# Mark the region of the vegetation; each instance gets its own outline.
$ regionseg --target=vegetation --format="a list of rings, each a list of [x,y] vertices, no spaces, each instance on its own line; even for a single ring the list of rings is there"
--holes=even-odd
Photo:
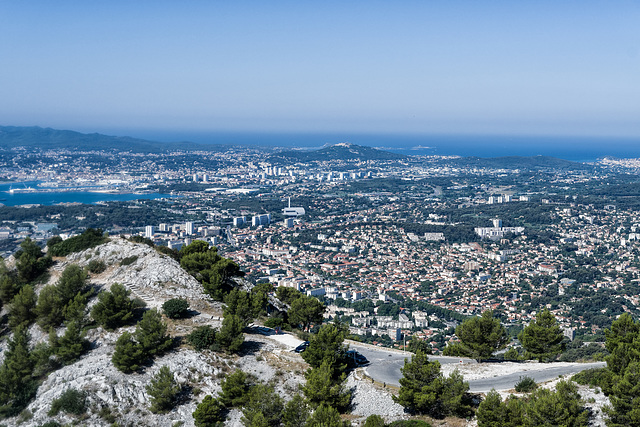
[[[208,427],[221,425],[225,418],[224,411],[224,406],[219,400],[214,398],[210,395],[207,395],[200,404],[199,403],[192,415],[194,419],[196,427]]]
[[[99,274],[105,271],[107,267],[105,263],[102,261],[97,259],[93,259],[87,264],[87,269],[90,273],[95,274]]]
[[[112,362],[117,369],[125,373],[130,373],[141,368],[141,365],[146,359],[142,346],[134,340],[133,335],[130,333],[125,331],[116,341],[114,353],[112,357]]]
[[[537,385],[534,379],[530,377],[526,376],[522,377],[521,376],[518,382],[517,382],[515,386],[515,390],[520,393],[524,393],[523,392],[527,393],[532,391],[536,389]]]
[[[244,326],[240,318],[235,315],[228,315],[223,318],[222,326],[216,335],[216,341],[221,347],[230,352],[238,352],[242,346],[244,339],[244,335],[242,332]]]
[[[35,395],[38,385],[33,375],[35,367],[35,361],[32,357],[29,348],[29,343],[30,337],[25,327],[19,327],[15,329],[13,337],[8,341],[6,350],[5,350],[3,363],[0,367],[0,416],[9,416],[17,414],[24,408]]]
[[[35,320],[36,315],[35,311],[37,299],[33,287],[29,285],[25,285],[20,290],[16,296],[12,300],[8,307],[8,325],[13,330],[30,325]]]
[[[392,397],[396,402],[415,413],[426,414],[437,418],[441,418],[449,415],[468,416],[471,412],[471,402],[468,393],[469,387],[468,383],[464,382],[462,377],[456,370],[448,377],[444,377],[440,370],[440,363],[436,361],[429,361],[427,355],[420,351],[411,357],[411,361],[405,360],[405,366],[401,369],[403,376],[400,380],[400,388],[398,396]]]
[[[189,307],[189,302],[185,299],[176,298],[166,301],[162,306],[163,312],[168,318],[175,319],[183,318],[187,316]]]
[[[497,391],[491,391],[483,402],[479,405],[477,413],[479,427],[512,427],[520,426],[531,427],[543,425],[573,426],[578,427],[588,425],[589,413],[584,407],[576,386],[571,382],[562,380],[556,386],[556,391],[551,391],[547,389],[538,389],[525,399],[510,397],[503,403]]]
[[[49,252],[52,256],[62,257],[73,253],[82,251],[102,244],[108,241],[108,236],[107,238],[101,229],[88,228],[80,235],[69,238],[65,240],[52,239],[48,242]]]
[[[528,357],[537,358],[540,363],[544,360],[548,361],[553,359],[564,350],[563,334],[553,314],[547,309],[537,314],[536,320],[529,325],[519,334],[518,338],[527,352]]]
[[[506,330],[501,324],[499,319],[493,317],[493,311],[488,310],[483,312],[481,317],[475,317],[467,320],[461,324],[456,329],[456,334],[460,340],[464,350],[474,358],[478,360],[489,358],[497,351],[505,348],[508,342],[508,335]]]
[[[37,244],[29,238],[27,238],[20,244],[20,248],[14,255],[16,259],[16,266],[18,274],[18,279],[23,283],[30,283],[43,274],[52,264],[52,260],[49,254],[45,255]]]
[[[211,349],[211,350],[215,349],[216,338],[216,330],[207,324],[206,326],[201,326],[197,328],[190,333],[187,338],[188,342],[197,350]]]
[[[150,397],[151,405],[149,410],[153,413],[166,413],[173,409],[177,402],[177,399],[181,391],[181,387],[176,381],[173,374],[167,365],[163,365],[152,379],[150,383],[146,388],[147,393]]]
[[[53,400],[50,411],[48,413],[49,416],[54,416],[62,411],[69,414],[76,415],[83,415],[86,411],[86,394],[83,392],[69,387],[59,398]]]
[[[106,329],[111,331],[128,324],[134,319],[134,311],[137,307],[136,302],[130,298],[130,291],[119,283],[115,283],[111,286],[110,291],[104,291],[98,294],[98,302],[92,307],[91,315],[95,321]]]
[[[348,406],[351,400],[351,393],[345,389],[346,375],[344,372],[337,377],[332,366],[331,359],[327,357],[319,367],[313,368],[308,370],[305,375],[306,383],[302,388],[304,394],[312,406],[316,408],[321,405],[326,405],[339,410],[345,410]]]
[[[229,281],[232,277],[244,276],[244,274],[236,263],[219,255],[215,247],[209,247],[207,242],[196,240],[189,245],[182,247],[179,254],[181,266],[203,284],[206,292],[215,300],[222,301],[224,297],[231,289]]]

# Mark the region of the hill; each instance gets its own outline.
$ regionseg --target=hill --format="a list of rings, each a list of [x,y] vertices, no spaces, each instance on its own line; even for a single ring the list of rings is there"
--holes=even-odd
[[[174,150],[207,151],[217,151],[229,149],[230,145],[206,145],[184,142],[166,143],[128,137],[112,136],[96,133],[87,134],[69,130],[60,130],[35,126],[30,127],[0,126],[0,147],[11,148],[22,146],[47,149],[92,150],[117,151],[127,151],[141,153],[147,153],[162,152]]]
[[[593,167],[589,165],[547,156],[538,155],[529,157],[515,156],[508,156],[491,158],[469,157],[464,157],[448,160],[447,163],[460,167],[490,168],[497,169],[514,169],[537,170],[545,169],[562,170],[583,170],[592,169]]]
[[[184,319],[165,319],[169,334],[179,343],[174,349],[156,358],[137,372],[126,374],[115,368],[112,359],[117,339],[125,332],[134,332],[136,326],[125,326],[111,332],[96,326],[88,328],[86,337],[90,343],[89,351],[72,364],[58,366],[42,379],[35,397],[21,414],[0,421],[4,425],[22,425],[26,427],[48,425],[84,425],[91,426],[114,425],[194,426],[193,412],[206,395],[216,396],[222,391],[221,382],[237,368],[256,376],[257,380],[272,384],[285,401],[290,400],[305,381],[304,372],[308,367],[300,355],[291,351],[301,341],[287,334],[294,347],[281,335],[271,337],[263,335],[269,328],[246,328],[244,345],[238,355],[208,350],[198,351],[186,344],[186,336],[198,327],[206,325],[218,328],[222,325],[223,304],[211,301],[203,291],[202,285],[173,259],[144,244],[133,243],[113,236],[110,241],[99,246],[61,258],[57,258],[42,281],[34,286],[39,294],[45,286],[56,284],[67,267],[74,264],[85,268],[93,261],[101,261],[107,268],[102,272],[90,275],[89,281],[92,288],[107,290],[115,283],[121,283],[136,297],[144,301],[148,308],[157,308],[170,299],[178,297],[189,300],[191,316]],[[402,416],[402,408],[393,402],[388,392],[378,390],[367,381],[359,380],[353,372],[349,377],[348,387],[353,390],[352,417],[363,420],[367,416],[382,410],[398,419]],[[152,413],[149,409],[151,401],[146,388],[162,366],[168,366],[183,391],[176,406],[167,413]],[[49,415],[54,400],[58,399],[68,390],[79,390],[86,398],[86,411],[77,417],[61,411],[58,415]],[[50,341],[50,335],[36,323],[28,328],[31,346],[41,346]],[[242,410],[234,408],[227,414],[226,425],[241,425]],[[7,354],[6,340],[12,336],[5,331],[5,342],[0,345],[0,362]],[[238,278],[237,286],[247,289],[250,284]],[[59,338],[65,333],[65,326],[55,331]],[[10,257],[6,267],[13,268],[14,262]],[[96,303],[97,297],[89,300],[89,307]]]
[[[270,161],[308,162],[317,161],[333,161],[337,160],[350,161],[383,160],[400,160],[408,157],[403,155],[381,150],[375,148],[347,143],[339,143],[316,150],[291,150],[283,151],[271,156]]]

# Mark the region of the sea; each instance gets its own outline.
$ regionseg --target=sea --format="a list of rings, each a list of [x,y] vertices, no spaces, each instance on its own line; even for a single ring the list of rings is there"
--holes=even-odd
[[[55,191],[39,192],[21,191],[28,188],[37,189],[43,189],[37,186],[42,181],[29,181],[23,182],[0,183],[0,205],[10,206],[33,205],[52,205],[64,203],[71,203],[94,204],[99,202],[114,201],[127,201],[143,199],[155,199],[176,197],[168,194],[156,193],[146,193],[140,194],[136,193],[126,194],[105,193],[86,191]],[[18,192],[11,193],[10,189],[18,189]]]
[[[333,133],[279,133],[203,132],[165,131],[161,132],[139,131],[130,130],[128,135],[160,142],[176,142],[185,141],[206,144],[253,145],[268,147],[296,148],[309,150],[344,142],[372,147],[407,155],[447,155],[489,157],[518,156],[534,156],[541,155],[579,162],[594,162],[604,157],[627,158],[640,158],[640,137],[632,138],[610,137],[535,136],[475,135],[431,135],[397,134]]]

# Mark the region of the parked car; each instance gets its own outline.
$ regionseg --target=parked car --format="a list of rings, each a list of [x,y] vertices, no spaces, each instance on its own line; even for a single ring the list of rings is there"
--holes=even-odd
[[[306,350],[310,343],[308,342],[310,341],[305,341],[295,348],[293,351],[297,353],[301,353]]]

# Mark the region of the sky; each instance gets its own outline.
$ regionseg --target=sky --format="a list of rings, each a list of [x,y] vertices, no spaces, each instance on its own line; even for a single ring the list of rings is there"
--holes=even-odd
[[[437,134],[562,135],[640,137],[640,1],[489,1],[330,1],[74,1],[0,1],[0,125],[38,126],[117,134],[147,130],[181,132],[343,132]]]

